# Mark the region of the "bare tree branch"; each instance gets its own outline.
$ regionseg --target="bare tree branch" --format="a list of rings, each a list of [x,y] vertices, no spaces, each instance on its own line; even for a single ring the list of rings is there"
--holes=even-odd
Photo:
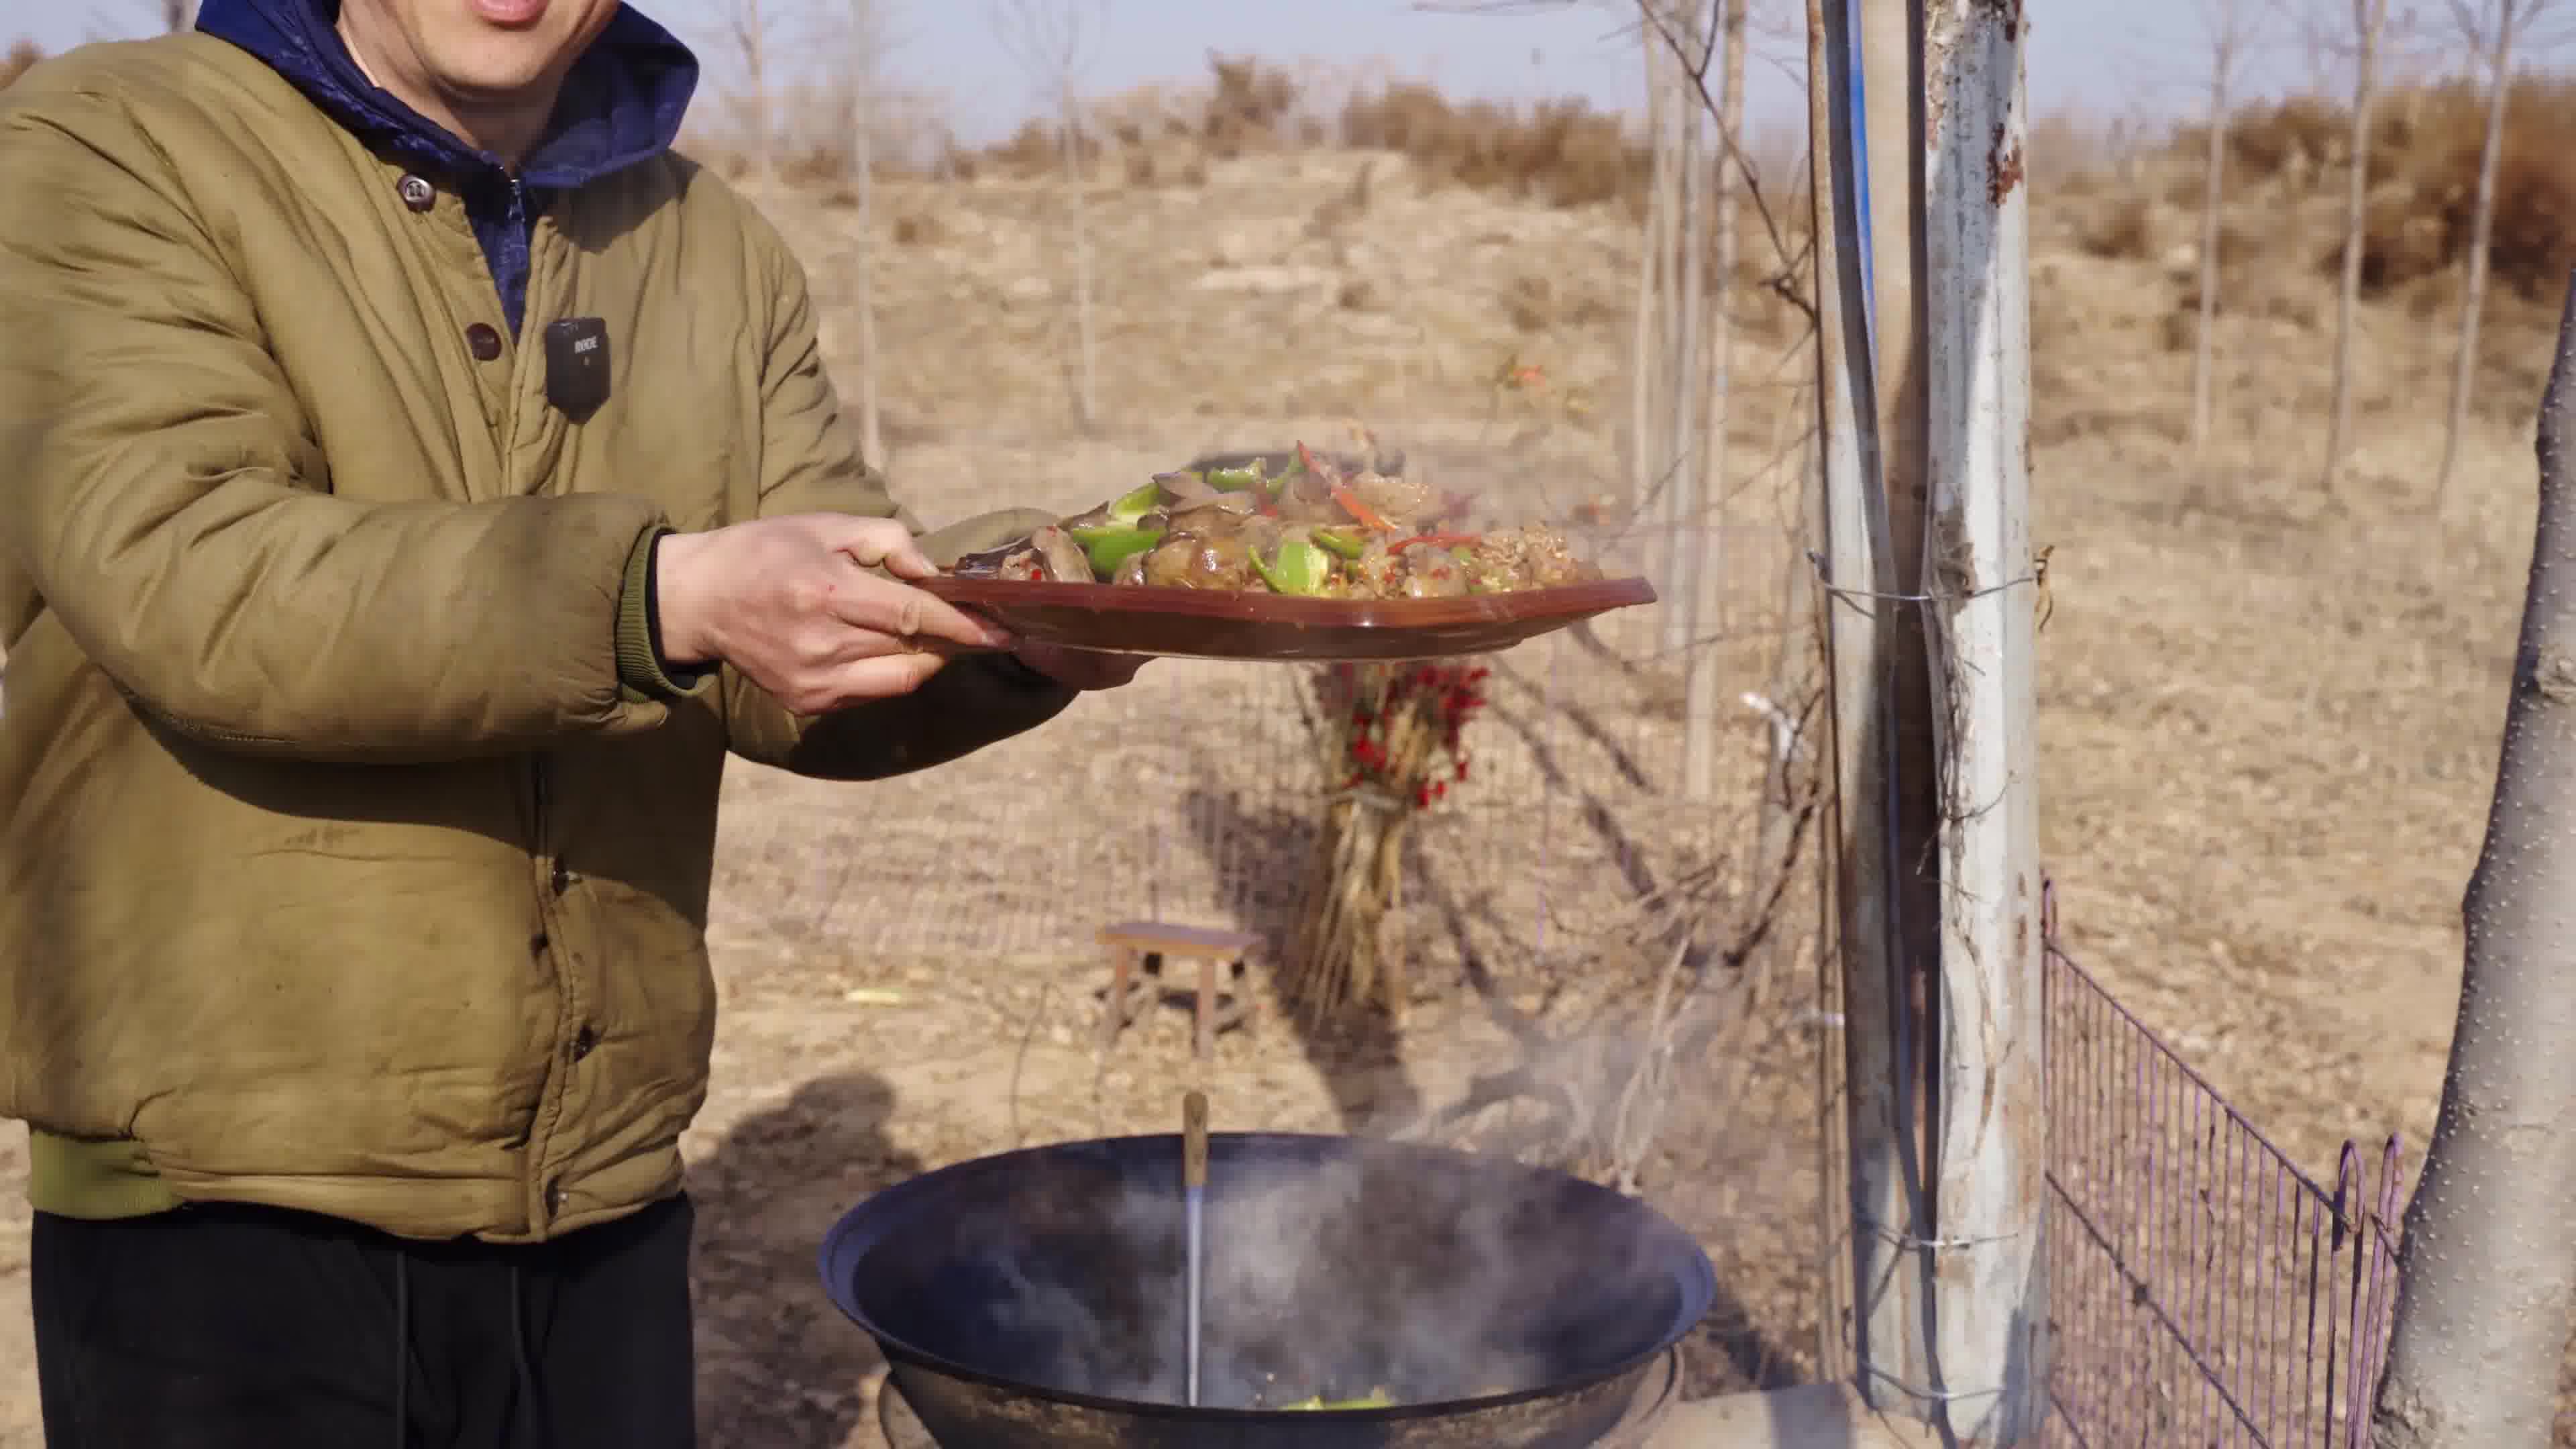
[[[1096,375],[1086,180],[1082,159],[1084,127],[1080,86],[1107,26],[1108,0],[988,0],[988,15],[998,42],[1023,68],[1058,118],[1073,246],[1076,347],[1073,387],[1076,423],[1087,430],[1097,422]]]

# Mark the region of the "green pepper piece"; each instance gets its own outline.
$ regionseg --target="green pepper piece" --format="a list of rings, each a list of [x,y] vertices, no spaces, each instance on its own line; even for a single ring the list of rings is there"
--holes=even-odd
[[[1290,541],[1281,545],[1274,559],[1265,561],[1255,549],[1250,556],[1256,570],[1274,591],[1286,595],[1312,595],[1320,592],[1332,578],[1331,556],[1313,544]]]
[[[1221,492],[1251,491],[1260,487],[1264,481],[1261,470],[1257,464],[1242,467],[1209,469],[1203,476],[1210,487]]]
[[[1163,536],[1164,528],[1114,524],[1103,524],[1072,529],[1068,532],[1085,551],[1098,578],[1106,579],[1129,557],[1152,548]]]
[[[1108,515],[1111,522],[1119,524],[1132,524],[1162,504],[1162,489],[1158,482],[1150,482],[1121,497],[1109,506]]]
[[[1356,561],[1362,557],[1367,541],[1361,530],[1331,527],[1318,527],[1310,530],[1310,535],[1315,542],[1346,559]]]

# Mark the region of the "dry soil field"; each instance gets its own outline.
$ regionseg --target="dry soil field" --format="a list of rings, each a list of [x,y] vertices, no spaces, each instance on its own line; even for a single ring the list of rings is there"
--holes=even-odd
[[[2041,812],[2070,948],[2313,1171],[2345,1136],[2429,1129],[2458,970],[2457,904],[2482,823],[2525,554],[2533,468],[2527,415],[2550,350],[2529,306],[2504,303],[2490,333],[2492,414],[2478,420],[2455,495],[2430,508],[2447,324],[2398,296],[2365,316],[2356,464],[2334,493],[2315,484],[2330,313],[2324,281],[2295,259],[2256,260],[2264,305],[2226,320],[2219,439],[2197,462],[2179,442],[2188,357],[2173,344],[2188,268],[2085,241],[2104,203],[2066,183],[2036,198],[2034,491],[2055,606],[2041,643]],[[1158,664],[1125,700],[1091,699],[1050,729],[936,776],[857,790],[736,772],[712,940],[727,1002],[710,1108],[689,1142],[699,1200],[705,1441],[751,1449],[874,1444],[865,1404],[872,1351],[819,1300],[810,1261],[823,1227],[868,1190],[927,1167],[1033,1140],[1165,1127],[1188,1060],[1178,1013],[1160,1015],[1099,1063],[1090,1048],[1091,929],[1147,887],[1259,911],[1236,885],[1308,808],[1254,788],[1293,749],[1240,674]],[[1454,477],[1560,502],[1617,484],[1634,230],[1626,214],[1419,186],[1401,157],[1318,151],[1214,160],[1202,176],[1104,181],[1092,202],[1102,425],[1082,434],[1067,424],[1068,246],[1055,193],[1025,180],[888,184],[877,202],[880,322],[895,481],[933,523],[1000,502],[1078,507],[1207,447],[1271,445],[1357,414]],[[1555,1030],[1580,1037],[1638,976],[1606,921],[1649,880],[1742,856],[1747,812],[1738,798],[1697,830],[1672,807],[1654,743],[1670,736],[1657,664],[1618,669],[1569,646],[1534,647],[1499,692],[1482,826],[1430,832],[1457,861],[1445,909],[1475,949],[1427,953],[1421,1009],[1377,1040],[1309,1042],[1270,1015],[1225,1038],[1209,1078],[1221,1125],[1388,1128],[1436,1110]],[[1702,1384],[1797,1377],[1812,1361],[1812,1028],[1787,977],[1717,1060],[1687,1062],[1646,1187],[1709,1243],[1730,1293],[1694,1359]],[[1791,315],[1746,289],[1727,545],[1736,570],[1725,698],[1764,687],[1780,556],[1773,454],[1794,411]],[[37,1443],[27,1342],[20,1142],[0,1143],[0,1447]],[[836,366],[850,365],[850,212],[812,192],[764,193],[819,281]],[[1488,382],[1513,357],[1547,369],[1548,395],[1498,394]],[[1749,712],[1729,719],[1748,762],[1763,736]],[[1611,630],[1612,651],[1652,652],[1642,632]],[[1505,1134],[1489,1112],[1450,1131]]]

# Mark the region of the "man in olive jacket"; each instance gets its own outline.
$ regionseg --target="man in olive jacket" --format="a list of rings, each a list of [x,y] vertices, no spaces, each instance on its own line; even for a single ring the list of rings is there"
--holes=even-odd
[[[0,796],[0,1114],[31,1125],[34,1295],[44,1423],[55,1449],[538,1444],[648,1449],[692,1443],[687,1210],[676,1143],[705,1096],[715,1001],[702,937],[725,755],[855,781],[932,766],[1039,723],[1133,667],[1016,643],[915,588],[931,553],[856,454],[819,356],[806,279],[777,234],[739,196],[670,151],[697,69],[670,34],[616,0],[205,0],[197,33],[74,51],[0,92]]]

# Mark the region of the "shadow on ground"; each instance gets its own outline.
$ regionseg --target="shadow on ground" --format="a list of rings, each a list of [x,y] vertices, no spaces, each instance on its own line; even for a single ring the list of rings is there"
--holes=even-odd
[[[697,1319],[700,1442],[709,1449],[832,1449],[873,1440],[857,1432],[872,1411],[862,1387],[882,1362],[871,1341],[824,1298],[815,1254],[828,1228],[849,1208],[880,1188],[919,1173],[923,1163],[893,1145],[885,1131],[896,1101],[893,1089],[873,1073],[849,1072],[819,1078],[801,1085],[784,1104],[743,1118],[707,1158],[691,1165],[688,1185],[699,1211],[692,1277]]]

